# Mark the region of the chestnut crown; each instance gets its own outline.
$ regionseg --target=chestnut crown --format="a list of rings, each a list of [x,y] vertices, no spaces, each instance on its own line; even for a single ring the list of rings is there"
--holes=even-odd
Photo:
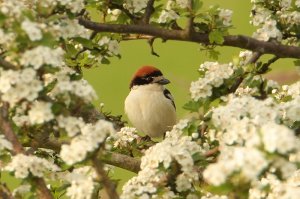
[[[138,85],[144,85],[154,83],[162,84],[162,85],[170,83],[170,81],[164,78],[162,73],[158,68],[151,66],[143,66],[137,70],[132,79],[130,85],[130,90],[133,86]]]

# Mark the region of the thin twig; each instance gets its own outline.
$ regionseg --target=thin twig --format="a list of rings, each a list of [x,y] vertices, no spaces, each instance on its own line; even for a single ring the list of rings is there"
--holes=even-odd
[[[155,0],[148,0],[147,5],[145,9],[145,13],[142,19],[144,25],[145,24],[149,24],[150,18],[154,11],[154,7],[153,7]]]
[[[0,198],[3,199],[14,199],[13,195],[12,194],[8,188],[5,184],[0,184]]]
[[[93,165],[100,180],[101,181],[106,192],[108,197],[108,199],[118,199],[119,197],[119,196],[116,190],[116,185],[111,181],[107,175],[107,174],[104,169],[104,165],[101,161],[97,159],[97,155],[93,155],[95,156],[92,159]]]
[[[83,18],[79,18],[79,23],[88,29],[94,30],[98,32],[110,32],[117,33],[136,34],[140,34],[149,35],[168,40],[188,41],[192,42],[201,43],[206,45],[210,43],[209,42],[208,34],[193,32],[188,38],[185,31],[186,30],[173,30],[161,28],[151,25],[138,25],[134,24],[130,25],[116,24],[108,24],[98,23],[87,20]],[[224,36],[224,43],[220,46],[227,46],[238,47],[243,49],[247,49],[256,52],[260,52],[263,54],[273,54],[279,57],[284,58],[300,58],[300,47],[284,45],[272,42],[267,42],[258,40],[247,36],[241,35],[231,35],[227,36]]]
[[[188,37],[191,36],[194,31],[194,23],[193,8],[193,2],[192,0],[188,0],[188,8],[187,6],[188,11],[190,14],[190,15],[187,22],[186,28],[185,31],[186,29],[186,33]]]
[[[235,83],[230,87],[228,92],[230,93],[234,93],[236,91],[243,81],[245,77],[243,76],[239,76],[241,77],[238,77]],[[245,65],[252,64],[256,63],[258,59],[262,56],[262,53],[260,52],[254,52],[251,58],[250,59]]]
[[[219,147],[216,147],[207,151],[206,152],[204,155],[206,157],[210,157],[218,153],[219,151]]]
[[[120,10],[129,18],[135,23],[137,23],[139,19],[140,18],[138,18],[129,12],[130,11],[126,9],[121,5],[114,3],[110,0],[108,2],[108,7],[111,9],[118,9]]]
[[[258,74],[263,74],[267,72],[269,68],[269,66],[275,62],[279,59],[281,58],[277,56],[275,56],[269,60],[267,60],[269,61],[265,63],[261,66],[259,72],[258,70]]]

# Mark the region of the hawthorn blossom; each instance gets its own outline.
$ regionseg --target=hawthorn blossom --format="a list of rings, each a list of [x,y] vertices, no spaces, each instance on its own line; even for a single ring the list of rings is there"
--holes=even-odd
[[[141,160],[141,170],[136,177],[134,177],[131,179],[124,185],[123,190],[121,197],[123,199],[136,198],[134,197],[142,198],[146,196],[156,198],[156,194],[158,190],[156,187],[161,187],[162,183],[164,183],[163,179],[168,178],[168,171],[172,168],[174,164],[179,164],[181,169],[181,173],[176,178],[176,190],[179,192],[189,190],[191,187],[193,182],[198,180],[199,177],[197,172],[193,169],[194,165],[193,155],[203,152],[202,148],[195,142],[191,141],[191,138],[187,136],[181,136],[179,137],[175,136],[173,137],[168,137],[161,142],[153,146],[147,150]],[[163,189],[159,191],[169,196],[165,198],[176,198],[176,194],[170,192],[169,187],[164,184]]]
[[[206,62],[202,64],[201,63],[199,70],[200,72],[204,73],[204,77],[200,77],[197,81],[192,82],[191,85],[190,89],[191,97],[194,101],[197,101],[202,98],[210,97],[213,93],[212,90],[214,87],[218,87],[222,85],[224,82],[224,80],[230,78],[234,71],[233,66],[230,62],[230,64],[220,64],[217,62]]]
[[[60,170],[60,168],[56,165],[43,158],[40,158],[36,156],[29,156],[22,154],[18,154],[14,156],[13,156],[11,162],[3,169],[12,172],[14,172],[15,177],[20,178],[27,178],[30,172],[33,176],[39,177],[43,177],[45,172],[55,172]]]
[[[84,10],[84,0],[57,0],[60,4],[66,6],[67,8],[71,10],[71,12],[76,13],[80,12],[83,8]]]
[[[1,135],[0,133],[0,151],[5,149],[12,150],[12,148],[13,148],[11,143],[7,140],[5,139],[4,135]]]
[[[27,19],[22,22],[21,27],[26,33],[32,42],[33,41],[34,41],[42,39],[43,35],[41,30],[39,26],[40,25]]]
[[[276,151],[279,153],[284,154],[291,151],[296,149],[300,147],[300,140],[295,136],[293,131],[286,127],[282,125],[280,125],[273,123],[268,123],[264,125],[263,125],[261,129],[262,133],[262,138],[266,151],[273,153]]]
[[[25,51],[25,52],[21,57],[20,63],[25,66],[33,66],[34,69],[38,69],[43,65],[45,64],[50,65],[54,67],[62,66],[64,64],[63,59],[64,51],[63,49],[59,47],[54,49],[44,46],[39,46],[29,50]]]
[[[213,185],[218,186],[224,183],[230,175],[231,176],[235,172],[240,172],[244,179],[248,181],[256,180],[261,172],[268,166],[268,162],[262,153],[257,149],[253,148],[241,147],[237,147],[225,146],[221,148],[221,153],[218,159],[217,163],[210,164],[204,171],[203,174],[204,179],[209,183]]]
[[[65,117],[61,115],[57,117],[58,126],[61,128],[64,128],[68,134],[69,137],[72,137],[80,133],[81,129],[82,128],[83,128],[85,124],[82,118],[80,117],[73,117],[71,116]]]
[[[51,109],[52,104],[47,102],[39,101],[35,101],[32,105],[31,109],[28,112],[29,120],[32,125],[37,124],[41,124],[49,121],[53,119],[54,117],[54,116]]]
[[[81,161],[85,159],[86,155],[90,152],[94,151],[99,145],[105,141],[107,137],[115,133],[115,131],[112,124],[111,123],[104,120],[99,120],[97,123],[93,124],[86,124],[80,128],[80,134],[76,136],[72,139],[70,144],[66,144],[62,145],[60,153],[61,158],[68,164],[71,165]]]
[[[1,98],[3,99],[1,100],[8,102],[12,107],[16,105],[16,103],[23,99],[25,99],[29,101],[31,101],[35,100],[38,96],[39,91],[43,90],[42,83],[38,78],[37,78],[35,69],[30,68],[26,68],[22,70],[4,70],[0,71],[0,91],[2,94]]]
[[[220,13],[219,11],[219,18],[223,21],[223,25],[226,26],[231,26],[231,20],[233,11],[226,9],[219,9]]]
[[[147,2],[149,1],[145,0],[125,0],[124,7],[128,9],[131,13],[137,13],[141,11],[147,6]]]
[[[139,134],[138,136],[137,131],[135,128],[128,127],[124,127],[122,128],[121,128],[119,132],[118,132],[113,136],[114,142],[114,147],[126,147],[135,140],[139,138]]]
[[[90,199],[92,194],[93,194],[95,184],[94,181],[97,177],[97,175],[95,171],[92,167],[88,166],[83,166],[85,167],[81,167],[74,169],[71,173],[65,174],[67,175],[63,178],[70,183],[70,187],[67,188],[67,190],[66,195],[72,199]]]
[[[162,10],[162,11],[157,21],[159,23],[167,23],[168,21],[175,20],[179,18],[179,16],[175,11],[171,10]]]

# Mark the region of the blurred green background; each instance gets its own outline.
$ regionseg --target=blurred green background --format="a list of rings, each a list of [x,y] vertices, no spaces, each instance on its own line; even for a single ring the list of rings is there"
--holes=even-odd
[[[144,65],[152,65],[158,67],[171,82],[167,87],[172,93],[176,102],[178,118],[183,118],[188,112],[182,109],[183,104],[189,100],[189,89],[190,83],[198,78],[197,70],[200,64],[206,61],[212,60],[205,51],[200,51],[201,44],[175,41],[169,41],[162,43],[160,39],[156,39],[154,45],[155,52],[161,56],[159,58],[150,54],[150,48],[146,40],[120,42],[120,50],[122,57],[121,59],[113,58],[110,65],[103,65],[102,67],[84,70],[84,76],[92,85],[98,94],[99,100],[94,103],[98,106],[101,101],[105,104],[104,111],[110,111],[115,115],[124,114],[123,103],[129,91],[129,83],[134,72],[140,67]],[[232,21],[234,28],[229,32],[232,34],[241,34],[251,36],[255,28],[249,24],[251,7],[250,0],[204,0],[204,9],[210,5],[218,4],[223,8],[234,10]],[[284,59],[277,62],[272,67],[273,70],[269,76],[273,78],[283,80],[289,83],[295,79],[296,70],[291,59]],[[218,62],[227,62],[231,61],[233,56],[237,56],[241,49],[228,47],[220,47],[216,48],[221,52]],[[122,170],[116,169],[113,175],[117,179],[122,179],[121,184],[134,174]],[[272,56],[265,56],[262,60],[266,60]],[[126,115],[123,119],[127,120]]]

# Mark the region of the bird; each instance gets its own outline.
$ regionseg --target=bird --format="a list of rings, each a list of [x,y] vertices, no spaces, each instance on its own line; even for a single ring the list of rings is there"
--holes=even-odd
[[[165,85],[170,83],[170,81],[164,77],[161,71],[157,68],[153,66],[143,66],[136,71],[130,83],[130,91],[128,95],[125,100],[124,107],[125,105],[125,112],[129,120],[136,129],[140,132],[142,132],[151,138],[155,138],[164,137],[166,131],[171,130],[176,123],[176,107],[172,96],[169,90],[165,88]]]

